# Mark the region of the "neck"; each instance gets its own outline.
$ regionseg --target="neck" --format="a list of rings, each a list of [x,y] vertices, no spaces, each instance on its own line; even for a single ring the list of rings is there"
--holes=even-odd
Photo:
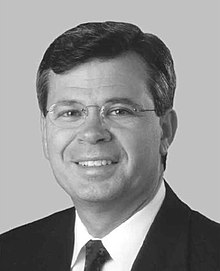
[[[161,184],[162,178],[150,195],[146,195],[143,197],[137,198],[136,200],[129,198],[125,201],[119,201],[115,200],[110,202],[98,202],[92,203],[90,202],[86,204],[79,204],[75,203],[76,208],[80,218],[87,229],[90,235],[91,235],[95,238],[102,238],[120,225],[131,217],[137,212],[146,206],[154,197],[158,191]]]

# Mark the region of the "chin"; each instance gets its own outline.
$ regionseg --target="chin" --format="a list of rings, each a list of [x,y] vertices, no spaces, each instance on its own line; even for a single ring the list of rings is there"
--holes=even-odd
[[[98,188],[93,186],[93,187],[88,188],[78,191],[78,193],[71,193],[71,197],[74,203],[74,201],[75,201],[95,203],[102,203],[107,202],[105,203],[112,201],[117,199],[121,193],[120,189],[119,189],[115,187],[114,188],[107,186],[105,188],[101,187],[103,188],[98,187]]]

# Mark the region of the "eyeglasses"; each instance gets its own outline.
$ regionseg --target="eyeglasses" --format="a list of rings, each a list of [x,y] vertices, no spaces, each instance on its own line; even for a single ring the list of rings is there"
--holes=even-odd
[[[107,103],[101,107],[97,105],[90,105],[86,106],[78,102],[72,101],[65,101],[54,104],[47,110],[48,116],[51,121],[55,126],[63,128],[76,128],[80,126],[80,125],[84,123],[89,114],[89,108],[97,108],[99,111],[100,119],[104,122],[109,125],[121,125],[121,126],[125,125],[133,120],[133,121],[138,118],[143,117],[145,112],[150,111],[155,111],[155,109],[143,109],[140,105],[136,104],[116,103]]]

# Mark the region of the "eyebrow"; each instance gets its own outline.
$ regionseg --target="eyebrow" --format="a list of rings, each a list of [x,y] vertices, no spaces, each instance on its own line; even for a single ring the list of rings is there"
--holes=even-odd
[[[104,104],[109,103],[120,103],[132,105],[137,104],[137,103],[133,101],[133,100],[129,98],[124,98],[114,97],[109,99],[108,99],[104,101]],[[70,100],[61,100],[56,103],[62,104],[63,103],[67,105],[70,105],[76,103],[84,104],[81,101],[72,99]]]
[[[128,98],[123,98],[113,97],[113,98],[106,100],[105,103],[120,103],[127,104],[131,105],[136,104],[132,99]]]

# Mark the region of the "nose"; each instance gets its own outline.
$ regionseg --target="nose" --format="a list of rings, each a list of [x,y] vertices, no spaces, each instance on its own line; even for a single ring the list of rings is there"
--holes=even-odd
[[[102,142],[107,142],[111,140],[112,136],[109,130],[105,126],[102,122],[101,117],[99,117],[97,113],[96,114],[92,114],[86,117],[84,124],[79,128],[79,131],[77,136],[80,143],[85,143],[96,144]]]

